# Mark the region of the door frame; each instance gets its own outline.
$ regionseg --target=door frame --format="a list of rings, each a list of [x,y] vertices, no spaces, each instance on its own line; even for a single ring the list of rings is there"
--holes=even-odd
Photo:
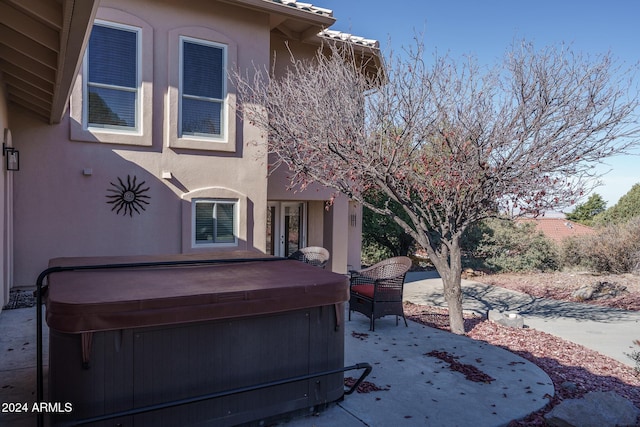
[[[307,236],[307,215],[308,207],[306,202],[300,201],[267,201],[267,215],[274,215],[274,220],[270,222],[267,217],[266,225],[271,224],[271,230],[267,230],[267,237],[271,234],[272,246],[267,241],[266,249],[268,254],[273,246],[273,253],[270,255],[279,256],[285,256],[286,252],[285,231],[285,213],[287,207],[302,207],[300,232],[299,240],[298,244],[300,248],[306,246]]]

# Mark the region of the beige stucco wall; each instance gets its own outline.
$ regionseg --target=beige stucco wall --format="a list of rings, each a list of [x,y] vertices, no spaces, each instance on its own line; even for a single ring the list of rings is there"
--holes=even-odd
[[[11,285],[10,275],[11,267],[11,260],[9,257],[11,253],[11,224],[8,220],[7,215],[11,213],[8,212],[7,200],[11,195],[11,188],[9,187],[12,173],[5,170],[4,163],[0,167],[0,269],[0,312],[9,299],[9,292]],[[4,129],[9,128],[7,101],[4,81],[2,73],[0,71],[0,138],[4,143]]]
[[[333,271],[345,272],[348,265],[360,265],[360,228],[349,229],[349,202],[341,196],[328,211],[323,203],[331,197],[331,191],[314,186],[303,192],[287,191],[286,171],[280,170],[267,179],[266,141],[263,134],[231,113],[235,129],[233,149],[206,150],[180,147],[171,136],[175,105],[174,41],[176,33],[188,27],[190,35],[216,33],[233,44],[233,67],[250,70],[268,64],[272,57],[271,46],[278,51],[278,70],[288,56],[283,39],[272,35],[268,15],[220,2],[187,2],[176,0],[150,1],[102,0],[98,18],[125,16],[134,17],[151,30],[153,44],[144,43],[144,52],[143,91],[151,106],[143,115],[145,134],[132,145],[125,138],[117,137],[101,142],[81,141],[75,116],[68,111],[60,124],[49,125],[19,107],[6,105],[4,94],[0,93],[0,124],[10,121],[15,146],[20,150],[21,170],[12,174],[14,193],[14,251],[5,254],[6,240],[0,251],[4,264],[13,265],[14,280],[10,280],[10,269],[2,270],[2,277],[13,285],[33,285],[38,274],[48,266],[48,259],[65,256],[98,256],[179,253],[194,251],[189,243],[191,199],[197,197],[230,197],[240,199],[239,249],[265,251],[267,200],[290,201],[308,201],[308,244],[325,246],[331,251]],[[149,204],[141,214],[118,215],[107,202],[113,185],[128,178],[148,188]],[[313,55],[318,45],[291,42],[290,47],[298,57]],[[69,104],[77,106],[77,87]],[[6,186],[4,173],[0,179],[2,189]],[[3,286],[3,299],[10,285]]]
[[[145,82],[152,91],[153,104],[150,146],[141,146],[75,141],[70,139],[71,120],[68,114],[59,125],[47,125],[16,107],[10,114],[15,144],[21,151],[21,170],[15,176],[15,283],[21,285],[33,284],[38,273],[47,267],[49,258],[65,256],[120,255],[175,253],[192,251],[184,243],[184,225],[192,221],[183,214],[190,195],[236,194],[241,201],[240,249],[264,250],[267,191],[266,172],[267,164],[263,138],[254,128],[231,115],[236,121],[235,152],[227,152],[167,147],[169,75],[169,33],[179,27],[198,27],[215,30],[237,43],[237,66],[249,68],[269,62],[269,28],[267,15],[215,2],[103,0],[100,6],[123,10],[142,19],[153,28],[153,65],[152,82]],[[113,212],[106,196],[118,178],[126,180],[128,176],[144,182],[150,203],[142,213],[124,216]],[[163,172],[171,172],[171,179],[163,179]]]
[[[348,242],[349,240],[347,257],[348,269],[361,269],[362,239],[362,205],[350,200],[348,208],[348,213],[349,217],[348,224]]]
[[[330,266],[333,271],[343,273],[349,268],[359,268],[361,261],[361,221],[362,209],[358,204],[351,202],[343,195],[337,195],[332,206],[327,208],[325,202],[335,195],[335,191],[315,184],[310,185],[303,191],[296,189],[289,189],[288,171],[283,166],[271,172],[269,177],[268,192],[268,200],[304,200],[313,201],[308,203],[308,245],[313,246],[323,246],[330,250],[331,254]],[[320,45],[292,41],[288,41],[282,37],[274,36],[272,40],[272,48],[275,52],[276,63],[274,67],[276,74],[284,73],[292,55],[297,59],[311,59],[316,53]]]
[[[330,267],[334,272],[346,273],[349,268],[357,269],[361,266],[362,226],[362,209],[360,205],[350,201],[345,195],[335,194],[335,191],[315,184],[310,185],[303,191],[296,189],[289,189],[288,171],[283,166],[270,173],[268,187],[268,199],[276,201],[307,201],[307,245],[312,246],[321,246],[326,248],[331,252]],[[327,202],[335,195],[333,203],[328,206]]]

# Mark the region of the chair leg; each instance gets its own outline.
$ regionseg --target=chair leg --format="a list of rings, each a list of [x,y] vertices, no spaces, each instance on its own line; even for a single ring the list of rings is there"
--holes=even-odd
[[[405,316],[403,312],[402,317],[403,319],[406,327],[408,327],[408,324]],[[398,315],[394,316],[396,317],[396,326],[398,326],[398,320],[399,316]]]

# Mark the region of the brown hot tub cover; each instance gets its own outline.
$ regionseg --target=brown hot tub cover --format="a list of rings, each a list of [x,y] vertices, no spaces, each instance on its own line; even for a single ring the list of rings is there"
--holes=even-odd
[[[220,258],[248,259],[240,263],[179,266],[161,266],[111,269],[83,270],[56,272],[49,275],[46,303],[46,319],[50,328],[67,333],[79,333],[232,318],[276,313],[344,302],[349,298],[348,280],[345,276],[326,271],[294,260],[254,261],[246,258],[265,258],[260,254],[236,251],[214,254],[196,255],[86,258],[58,258],[50,261],[50,267],[60,267],[166,261],[201,260]]]

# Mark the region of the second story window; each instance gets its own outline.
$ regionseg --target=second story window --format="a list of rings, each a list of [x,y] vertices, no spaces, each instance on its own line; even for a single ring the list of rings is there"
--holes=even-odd
[[[226,122],[226,46],[219,44],[190,38],[181,37],[181,61],[179,135],[184,137],[224,139],[227,133]]]
[[[139,69],[139,44],[140,30],[134,27],[97,21],[93,27],[87,52],[86,69],[86,79],[84,111],[84,122],[88,128],[102,128],[112,130],[132,131],[137,132],[140,126],[139,109],[140,76]]]

